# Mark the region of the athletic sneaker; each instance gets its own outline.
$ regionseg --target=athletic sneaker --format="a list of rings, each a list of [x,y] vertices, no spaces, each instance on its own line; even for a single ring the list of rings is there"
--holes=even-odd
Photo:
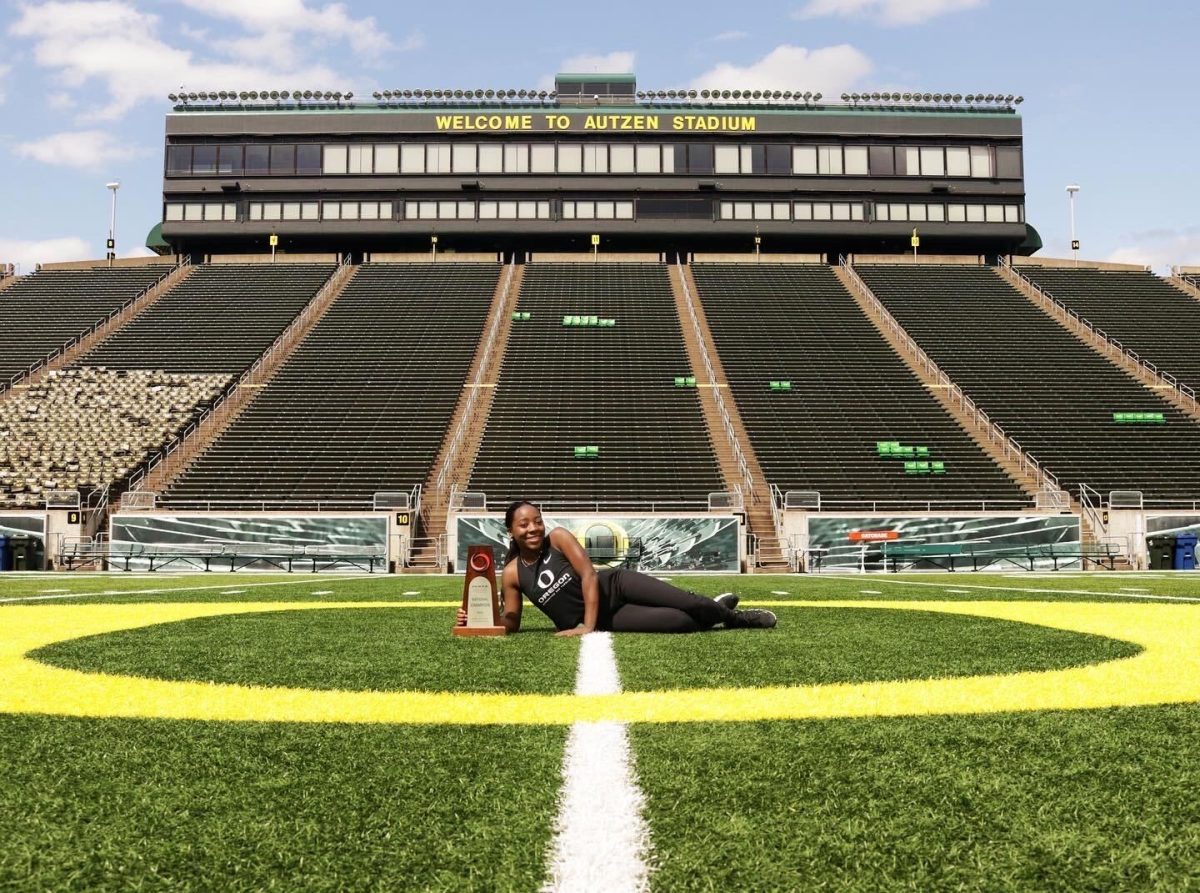
[[[731,610],[735,609],[740,600],[737,594],[731,592],[727,592],[719,595],[714,599],[717,603]]]
[[[761,628],[765,629],[774,628],[777,623],[777,617],[773,612],[763,609],[746,609],[734,611],[734,619],[726,623],[726,628]]]

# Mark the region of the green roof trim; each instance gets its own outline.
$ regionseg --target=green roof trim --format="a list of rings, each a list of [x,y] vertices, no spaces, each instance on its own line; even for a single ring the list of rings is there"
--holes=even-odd
[[[555,76],[556,82],[571,83],[594,82],[609,83],[636,83],[636,74],[628,73],[560,73]]]
[[[162,224],[161,222],[154,225],[149,232],[145,241],[145,247],[150,250],[160,255],[166,255],[172,253],[170,245],[163,239],[162,232]]]

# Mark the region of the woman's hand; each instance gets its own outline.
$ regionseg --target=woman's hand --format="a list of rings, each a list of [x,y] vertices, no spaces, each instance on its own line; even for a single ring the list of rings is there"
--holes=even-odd
[[[457,613],[457,617],[456,626],[466,626],[467,622],[467,614],[466,610],[460,607]]]
[[[554,634],[557,637],[573,637],[585,635],[595,631],[594,628],[585,625],[581,625],[574,628],[560,631]]]

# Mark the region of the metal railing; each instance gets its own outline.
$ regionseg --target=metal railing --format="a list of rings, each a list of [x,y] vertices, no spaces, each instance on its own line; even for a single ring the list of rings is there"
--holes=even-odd
[[[503,319],[516,266],[515,257],[510,258],[500,299],[495,316],[485,338],[484,349],[461,416],[451,440],[435,481],[435,490],[439,503],[443,500],[447,479],[460,450],[477,401],[483,376],[488,366]]]
[[[0,381],[0,393],[7,391],[49,364],[104,327],[133,313],[135,305],[150,292],[162,285],[165,280],[177,270],[188,265],[187,261],[181,258],[179,262],[153,283],[140,291],[106,316],[66,342],[32,363],[22,371],[14,374],[6,381]]]
[[[1174,390],[1181,401],[1189,405],[1192,410],[1200,412],[1194,389],[1179,382],[1176,377],[1159,369],[1157,365],[1145,359],[1081,315],[1035,283],[1002,257],[997,257],[998,268],[1006,270],[1034,295],[1047,309],[1052,316],[1067,323],[1067,327],[1089,334],[1094,340],[1103,343],[1103,353],[1110,358],[1115,356],[1139,371],[1144,372],[1153,378],[1155,385]]]
[[[690,320],[716,406],[722,420],[722,424],[732,449],[733,456],[737,463],[750,503],[755,502],[755,483],[739,443],[714,372],[706,347],[683,265],[677,259],[676,266]]]
[[[372,504],[374,511],[400,511],[419,512],[421,501],[421,485],[417,484],[409,491],[379,491],[373,494]]]
[[[788,490],[784,494],[784,508],[789,509],[815,511],[820,512],[822,504],[822,497],[819,491]]]
[[[444,533],[434,537],[404,537],[401,544],[401,550],[402,567],[434,567],[440,570],[446,567],[448,556],[448,535]],[[417,564],[416,555],[418,551],[431,549],[433,553],[433,565],[424,562]]]
[[[776,538],[782,546],[785,540],[783,518],[783,509],[785,505],[785,498],[783,493],[778,486],[774,484],[769,485],[772,520]]]
[[[297,332],[310,321],[331,291],[340,287],[351,273],[350,254],[339,256],[339,264],[328,280],[306,305],[300,313],[250,367],[228,386],[223,393],[179,434],[144,461],[128,478],[129,489],[137,489],[147,477],[161,466],[164,476],[168,476],[173,472],[181,450],[189,446],[210,419],[222,421],[231,416],[234,399],[250,388],[260,385],[266,378],[265,367],[283,351],[289,349]]]
[[[1017,463],[1021,469],[1035,478],[1042,490],[1060,490],[1059,479],[1031,455],[962,390],[907,333],[868,287],[845,257],[841,255],[839,263],[863,296],[886,330],[913,356],[923,372],[935,381],[974,423],[976,427],[986,431],[989,442],[1001,445],[1006,458]]]
[[[731,491],[725,491],[709,492],[707,499],[709,511],[731,511],[736,512],[744,510],[744,498],[740,486]]]
[[[313,512],[365,513],[374,512],[372,501],[327,499],[317,500],[251,500],[234,498],[221,500],[176,500],[158,501],[155,510],[165,513],[233,511],[240,512]]]
[[[1105,505],[1103,498],[1100,493],[1083,482],[1078,485],[1079,491],[1079,500],[1083,516],[1095,532],[1101,536],[1107,534],[1107,524],[1104,519],[1103,512]]]

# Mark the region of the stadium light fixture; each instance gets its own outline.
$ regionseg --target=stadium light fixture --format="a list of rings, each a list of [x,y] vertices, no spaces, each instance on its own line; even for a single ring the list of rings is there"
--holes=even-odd
[[[1066,188],[1069,198],[1070,229],[1071,235],[1071,245],[1074,261],[1074,265],[1078,266],[1078,260],[1079,242],[1076,235],[1075,210],[1075,196],[1080,190],[1079,184],[1069,184]]]
[[[117,192],[121,184],[119,180],[114,180],[106,183],[106,187],[111,193],[111,201],[110,224],[106,245],[107,259],[111,268],[116,255],[115,247],[116,243],[115,237]]]

